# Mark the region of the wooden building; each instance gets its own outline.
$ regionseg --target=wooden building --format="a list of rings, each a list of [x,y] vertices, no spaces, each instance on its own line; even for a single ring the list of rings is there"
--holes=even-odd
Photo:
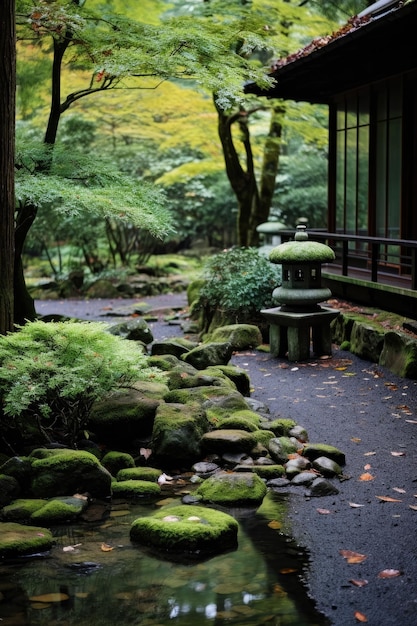
[[[327,231],[310,232],[310,236],[329,244],[336,251],[336,262],[325,269],[323,276],[334,295],[399,312],[412,318],[417,315],[417,1],[380,0],[352,19],[342,28],[331,36],[318,39],[302,50],[278,62],[273,72],[276,84],[266,92],[251,84],[246,87],[246,92],[268,97],[329,105],[329,170]]]

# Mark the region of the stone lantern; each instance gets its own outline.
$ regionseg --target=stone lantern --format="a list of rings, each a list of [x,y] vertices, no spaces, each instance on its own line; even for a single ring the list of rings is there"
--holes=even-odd
[[[333,251],[328,245],[308,240],[308,235],[304,225],[299,225],[293,241],[285,242],[272,250],[269,256],[270,262],[282,264],[282,284],[273,291],[273,297],[281,306],[261,311],[262,315],[270,322],[270,349],[273,356],[283,356],[288,352],[289,361],[308,360],[310,352],[310,334],[312,334],[314,353],[319,356],[331,354],[331,321],[339,315],[339,311],[320,306],[319,303],[326,301],[332,296],[329,289],[321,285],[321,267],[323,263],[332,261],[336,258]]]

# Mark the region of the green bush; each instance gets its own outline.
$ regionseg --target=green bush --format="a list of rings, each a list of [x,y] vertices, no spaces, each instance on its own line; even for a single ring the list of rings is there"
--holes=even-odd
[[[256,317],[260,310],[273,305],[272,294],[273,289],[281,282],[281,267],[271,263],[254,248],[234,248],[224,251],[210,258],[205,265],[204,272],[205,283],[201,289],[199,299],[199,306],[219,309],[228,315],[233,316],[240,322]]]
[[[115,389],[149,377],[159,378],[159,370],[147,367],[147,357],[142,354],[136,343],[122,339],[107,332],[105,326],[98,322],[65,322],[47,323],[36,321],[28,323],[16,332],[0,337],[0,396],[2,413],[1,428],[3,439],[13,428],[23,440],[35,432],[44,441],[60,441],[68,445],[75,445],[80,433],[85,427],[93,403]]]

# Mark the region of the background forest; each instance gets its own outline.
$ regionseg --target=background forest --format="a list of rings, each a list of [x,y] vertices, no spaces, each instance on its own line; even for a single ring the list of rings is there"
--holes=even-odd
[[[350,1],[342,3],[283,0],[191,0],[187,1],[65,0],[32,2],[16,0],[17,63],[16,116],[16,209],[14,287],[15,322],[34,317],[34,310],[25,282],[34,258],[43,258],[45,271],[57,278],[81,266],[91,274],[145,263],[150,254],[195,248],[199,249],[258,245],[257,225],[272,216],[291,227],[301,215],[313,227],[326,227],[326,150],[327,122],[325,110],[303,104],[262,101],[243,94],[245,81],[268,86],[268,73],[275,59],[301,48],[317,36],[328,34],[367,3]]]

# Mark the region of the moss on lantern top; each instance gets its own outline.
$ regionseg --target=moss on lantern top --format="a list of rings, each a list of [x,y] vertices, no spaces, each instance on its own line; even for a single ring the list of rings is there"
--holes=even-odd
[[[317,242],[308,240],[308,235],[305,230],[300,228],[295,235],[295,240],[283,243],[275,248],[270,252],[269,259],[272,263],[280,264],[285,263],[305,263],[318,262],[322,263],[332,261],[336,258],[332,249],[327,245]]]

